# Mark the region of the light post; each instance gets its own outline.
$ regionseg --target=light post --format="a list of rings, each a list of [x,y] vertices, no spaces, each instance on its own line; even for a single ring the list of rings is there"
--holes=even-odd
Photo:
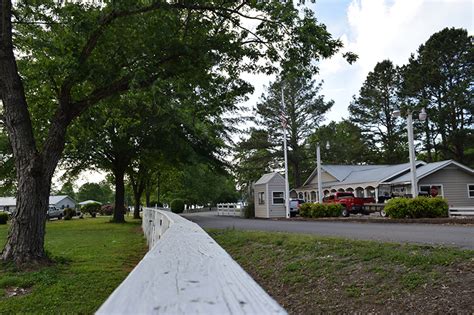
[[[411,192],[413,199],[418,195],[418,191],[416,175],[416,166],[414,145],[413,122],[412,112],[409,109],[407,112],[407,127],[408,137],[409,151],[411,182]],[[427,114],[424,108],[422,108],[419,114],[419,120],[422,121],[426,120]],[[396,110],[392,113],[394,117],[400,117],[401,114],[400,110]]]
[[[322,203],[323,195],[322,181],[321,166],[320,146],[319,142],[318,141],[316,150],[317,160],[317,171],[318,191],[318,203]],[[327,151],[330,147],[329,142],[327,142],[326,145],[326,146]]]

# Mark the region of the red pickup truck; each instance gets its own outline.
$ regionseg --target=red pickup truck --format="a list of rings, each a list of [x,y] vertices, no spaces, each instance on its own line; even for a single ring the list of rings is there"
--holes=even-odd
[[[335,194],[323,198],[323,203],[328,204],[334,203],[341,204],[344,208],[341,214],[346,217],[350,215],[350,213],[360,213],[364,212],[364,203],[374,203],[376,199],[369,197],[371,198],[363,198],[355,197],[353,193],[349,192],[336,192]]]

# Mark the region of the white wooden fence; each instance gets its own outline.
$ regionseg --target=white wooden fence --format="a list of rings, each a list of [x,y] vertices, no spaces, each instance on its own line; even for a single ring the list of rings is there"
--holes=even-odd
[[[217,215],[226,216],[244,216],[244,205],[241,203],[219,203],[221,204],[217,204]]]
[[[449,215],[450,217],[457,216],[474,216],[474,208],[472,207],[451,207],[449,210]]]
[[[204,231],[197,225],[176,214],[161,209],[143,208],[143,230],[148,242],[150,250],[142,260],[99,309],[96,314],[225,314],[287,314],[284,310]]]

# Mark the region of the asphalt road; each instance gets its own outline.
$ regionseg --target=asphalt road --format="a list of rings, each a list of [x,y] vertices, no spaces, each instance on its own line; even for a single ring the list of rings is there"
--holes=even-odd
[[[474,249],[474,226],[462,226],[431,224],[405,224],[373,223],[341,222],[331,222],[291,221],[256,219],[246,219],[235,217],[218,216],[214,213],[207,212],[201,213],[187,214],[183,215],[188,219],[198,224],[203,228],[216,228],[220,229],[231,228],[247,230],[275,231],[341,237],[352,239],[371,240],[390,242],[454,246],[469,249]]]

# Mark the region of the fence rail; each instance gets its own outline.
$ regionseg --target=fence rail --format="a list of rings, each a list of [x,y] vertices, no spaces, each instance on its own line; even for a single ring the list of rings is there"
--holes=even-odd
[[[244,216],[244,205],[241,203],[219,203],[221,204],[217,204],[217,215],[224,216]]]
[[[450,217],[459,216],[474,216],[474,207],[452,207],[450,208],[449,209],[449,215]]]
[[[276,302],[200,227],[178,215],[161,209],[144,208],[142,225],[150,250],[142,260],[99,309],[96,314],[268,314],[286,314],[285,310]]]

